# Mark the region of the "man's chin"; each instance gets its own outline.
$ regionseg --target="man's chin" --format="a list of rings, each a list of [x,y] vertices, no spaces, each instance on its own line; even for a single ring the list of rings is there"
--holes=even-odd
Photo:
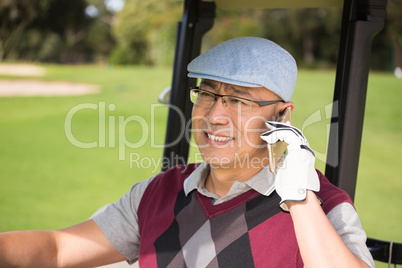
[[[228,169],[233,167],[233,160],[228,157],[224,156],[225,157],[212,156],[210,157],[203,157],[203,160],[209,164],[211,168],[215,168]]]
[[[268,164],[268,156],[265,157],[257,155],[252,155],[246,154],[245,156],[241,156],[235,153],[234,155],[232,154],[223,156],[215,155],[202,155],[203,160],[209,164],[211,168],[230,169],[260,169],[264,167]]]

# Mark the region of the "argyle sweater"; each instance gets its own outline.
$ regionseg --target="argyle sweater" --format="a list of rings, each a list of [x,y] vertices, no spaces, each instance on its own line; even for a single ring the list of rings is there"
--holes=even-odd
[[[141,242],[139,261],[140,267],[188,267],[192,268],[197,267],[304,267],[298,247],[290,214],[282,211],[279,206],[280,198],[275,191],[270,196],[264,196],[253,190],[247,192],[221,204],[214,205],[209,198],[202,195],[197,191],[193,191],[186,196],[183,187],[183,182],[197,166],[195,163],[190,165],[174,167],[156,177],[148,186],[139,205],[138,214]],[[317,194],[324,203],[323,209],[326,214],[338,204],[351,201],[346,193],[333,185],[317,170],[322,188]]]

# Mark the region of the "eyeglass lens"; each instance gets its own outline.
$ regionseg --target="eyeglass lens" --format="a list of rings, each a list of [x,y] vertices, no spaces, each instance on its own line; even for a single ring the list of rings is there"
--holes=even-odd
[[[252,103],[234,96],[225,96],[223,97],[222,98],[222,102],[225,108],[228,108],[230,111],[239,113],[242,112],[248,112],[250,111],[252,107]],[[200,90],[192,90],[191,93],[191,100],[194,104],[199,106],[201,107],[208,108],[212,107],[219,97],[214,95],[214,94],[204,91]]]

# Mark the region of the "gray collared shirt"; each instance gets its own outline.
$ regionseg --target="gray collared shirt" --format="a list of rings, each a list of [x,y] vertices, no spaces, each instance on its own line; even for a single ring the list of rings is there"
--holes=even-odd
[[[263,195],[269,196],[273,192],[275,188],[274,186],[275,174],[270,172],[268,166],[265,167],[258,173],[250,179],[244,182],[235,181],[232,186],[228,193],[224,196],[220,197],[215,194],[208,191],[205,187],[205,181],[210,171],[210,167],[205,161],[193,171],[193,172],[184,182],[184,191],[187,196],[191,191],[196,190],[205,196],[210,197],[214,204],[219,204],[229,200],[246,192],[252,189],[258,192]]]

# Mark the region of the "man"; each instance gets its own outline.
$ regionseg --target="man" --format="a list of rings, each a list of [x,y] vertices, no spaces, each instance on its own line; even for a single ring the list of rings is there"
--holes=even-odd
[[[0,234],[0,266],[6,265],[51,267],[96,266],[124,260],[133,262],[139,259],[140,267],[351,267],[374,267],[373,261],[365,243],[366,237],[350,199],[346,193],[331,185],[322,174],[314,170],[314,156],[302,132],[288,124],[275,122],[287,107],[295,108],[290,100],[295,86],[297,69],[294,59],[284,50],[273,42],[260,38],[244,37],[225,42],[193,60],[188,66],[189,76],[202,79],[199,87],[191,90],[193,106],[192,121],[194,138],[204,159],[203,163],[178,166],[135,185],[125,196],[89,221],[66,229],[53,231],[29,231]],[[276,173],[269,172],[266,146],[279,140],[288,142],[288,152]]]

